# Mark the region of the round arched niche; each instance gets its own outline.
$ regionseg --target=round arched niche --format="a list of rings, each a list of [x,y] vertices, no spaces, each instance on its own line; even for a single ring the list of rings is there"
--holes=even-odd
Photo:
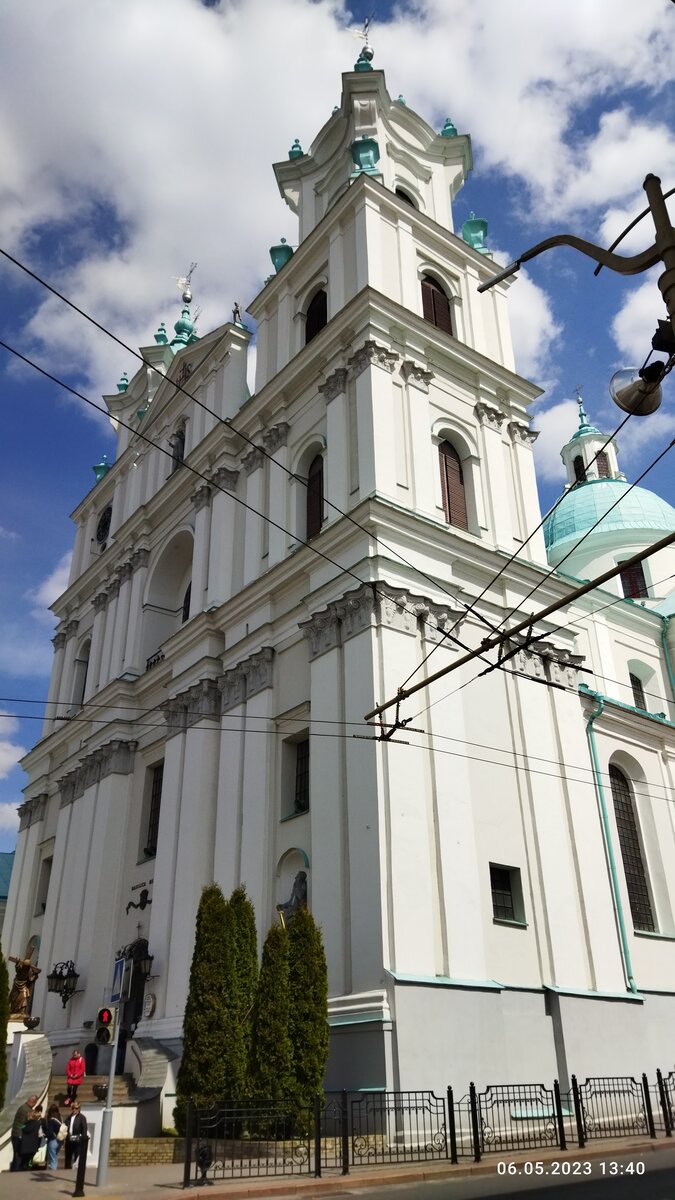
[[[281,856],[277,865],[275,883],[275,912],[277,905],[286,904],[291,898],[296,879],[300,872],[305,872],[309,892],[310,859],[308,855],[302,848],[292,847]]]
[[[180,529],[162,548],[154,564],[151,568],[143,606],[143,633],[144,659],[154,655],[168,638],[179,629],[183,621],[183,609],[186,592],[191,580],[194,537],[191,529]]]

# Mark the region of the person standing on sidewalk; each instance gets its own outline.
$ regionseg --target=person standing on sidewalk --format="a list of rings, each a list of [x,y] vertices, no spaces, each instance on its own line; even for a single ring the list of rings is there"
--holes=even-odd
[[[19,1106],[15,1114],[11,1132],[11,1139],[13,1151],[13,1158],[10,1167],[10,1171],[16,1171],[20,1169],[21,1165],[21,1139],[22,1131],[39,1098],[35,1095],[31,1095],[26,1102]]]
[[[45,1123],[45,1131],[47,1139],[47,1168],[53,1170],[57,1169],[58,1155],[60,1144],[59,1134],[62,1124],[60,1111],[57,1104],[52,1104],[49,1108]]]
[[[76,1100],[77,1090],[82,1082],[85,1075],[85,1061],[79,1050],[75,1048],[67,1064],[66,1071],[67,1097],[64,1102],[66,1106],[70,1105]]]
[[[88,1133],[87,1121],[81,1113],[79,1104],[75,1099],[71,1106],[71,1114],[68,1121],[68,1134],[66,1139],[65,1164],[66,1169],[76,1165],[80,1152],[81,1147],[84,1143]]]

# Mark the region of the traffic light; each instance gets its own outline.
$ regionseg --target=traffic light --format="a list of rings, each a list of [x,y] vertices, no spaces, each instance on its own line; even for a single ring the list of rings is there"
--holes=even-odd
[[[115,1009],[108,1007],[103,1007],[98,1010],[96,1021],[96,1028],[95,1039],[98,1044],[104,1045],[108,1044],[112,1041],[115,1019]]]

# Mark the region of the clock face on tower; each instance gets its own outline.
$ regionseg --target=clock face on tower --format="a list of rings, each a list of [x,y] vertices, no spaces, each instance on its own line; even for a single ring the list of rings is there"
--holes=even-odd
[[[109,505],[104,509],[99,518],[96,529],[96,541],[100,544],[106,542],[110,530],[112,511],[112,506]]]

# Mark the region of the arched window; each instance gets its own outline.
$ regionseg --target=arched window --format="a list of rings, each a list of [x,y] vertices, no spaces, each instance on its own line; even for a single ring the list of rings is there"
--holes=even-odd
[[[648,596],[648,591],[643,568],[642,563],[638,563],[630,567],[624,568],[620,573],[620,579],[624,597],[634,599],[640,599]]]
[[[654,932],[655,926],[650,895],[640,842],[634,807],[634,801],[628,780],[621,770],[610,763],[609,774],[618,834],[634,928],[641,931]]]
[[[421,283],[423,310],[424,318],[446,333],[453,334],[453,327],[449,301],[447,294],[439,283],[429,276],[424,276]]]
[[[417,206],[414,201],[408,193],[400,187],[396,187],[395,191],[395,195],[400,199],[412,207],[417,209]]]
[[[327,295],[324,290],[320,290],[314,295],[307,308],[306,314],[305,331],[305,344],[307,344],[314,338],[327,323]]]
[[[182,607],[181,623],[183,624],[187,622],[190,615],[191,593],[191,581],[188,585],[184,595]]]
[[[629,678],[633,699],[634,706],[640,710],[647,711],[646,699],[643,682],[639,676],[632,672],[629,672]]]
[[[602,450],[597,453],[596,459],[598,475],[599,478],[609,478],[609,462],[608,457],[605,451]]]
[[[321,455],[317,455],[312,461],[308,470],[308,477],[306,501],[306,537],[308,541],[319,533],[323,522],[323,459]]]
[[[463,470],[459,454],[453,445],[447,441],[442,441],[439,446],[439,459],[441,478],[441,487],[443,507],[446,521],[450,524],[468,531],[468,523],[466,499]]]
[[[586,472],[583,457],[580,455],[576,455],[573,460],[573,465],[576,482],[584,482],[586,479]]]

